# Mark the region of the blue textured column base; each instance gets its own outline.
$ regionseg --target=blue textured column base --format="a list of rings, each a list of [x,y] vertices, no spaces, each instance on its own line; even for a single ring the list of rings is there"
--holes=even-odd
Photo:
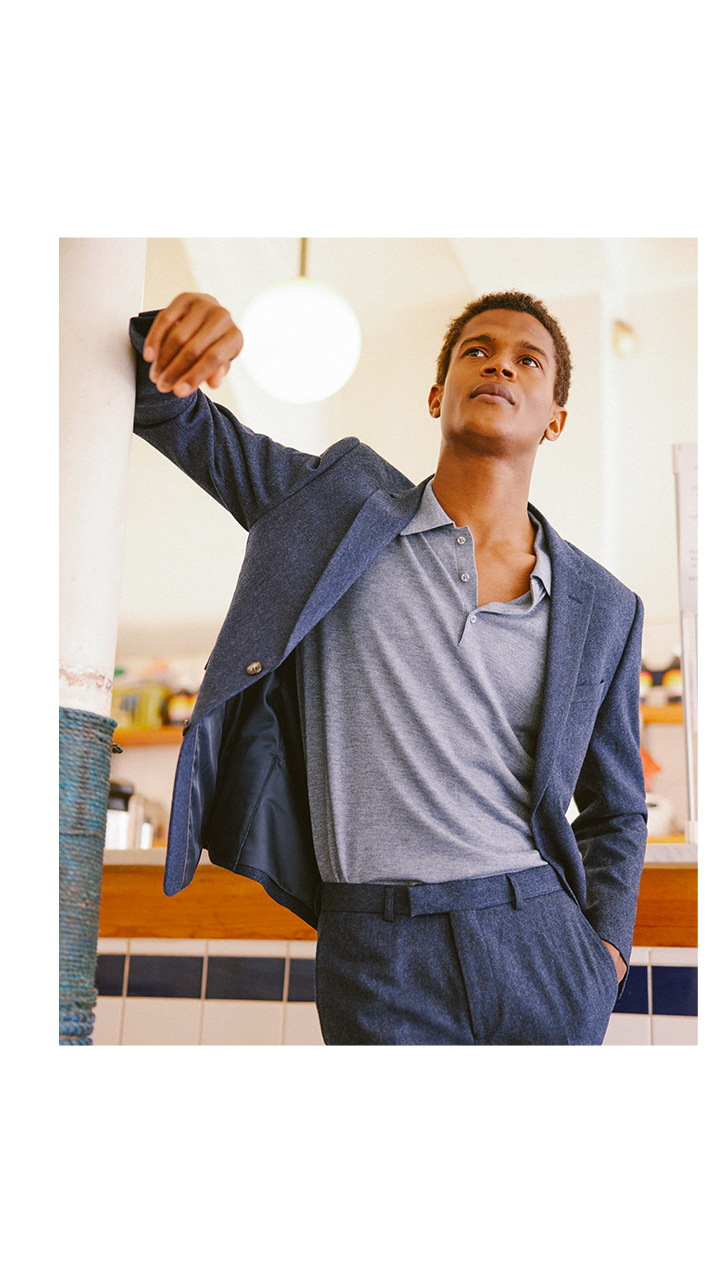
[[[92,1045],[92,1033],[94,1022],[94,1015],[93,1011],[83,1012],[61,1003],[59,1014],[59,1045]]]
[[[60,1013],[59,1032],[61,1045],[92,1045],[93,1009],[96,1001],[95,974],[112,738],[116,722],[108,717],[73,709],[60,707]]]

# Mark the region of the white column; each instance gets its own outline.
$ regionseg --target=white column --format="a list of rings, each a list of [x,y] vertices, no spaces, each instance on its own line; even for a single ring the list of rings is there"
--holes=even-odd
[[[60,249],[60,705],[105,716],[110,714],[117,631],[127,490],[135,390],[134,361],[128,338],[128,320],[141,309],[146,251],[145,239],[61,239]]]

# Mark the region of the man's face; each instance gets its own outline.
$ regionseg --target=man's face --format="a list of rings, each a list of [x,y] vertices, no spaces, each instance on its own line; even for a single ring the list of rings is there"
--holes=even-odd
[[[534,317],[521,312],[492,309],[470,318],[453,350],[444,386],[433,385],[429,397],[429,408],[432,416],[439,418],[444,442],[463,441],[470,447],[495,453],[534,452],[542,438],[557,439],[563,428],[567,414],[554,401],[556,365],[553,341],[545,327]]]

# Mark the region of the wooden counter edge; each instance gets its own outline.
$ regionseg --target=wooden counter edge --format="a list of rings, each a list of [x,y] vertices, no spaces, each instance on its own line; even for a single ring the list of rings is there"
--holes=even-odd
[[[162,891],[163,868],[158,866],[112,865],[104,868],[99,931],[101,937],[139,937],[314,940],[317,932],[292,913],[277,905],[257,883],[216,867],[200,866],[191,885],[173,898],[166,897]],[[646,864],[642,873],[633,946],[697,947],[697,867],[688,864]]]

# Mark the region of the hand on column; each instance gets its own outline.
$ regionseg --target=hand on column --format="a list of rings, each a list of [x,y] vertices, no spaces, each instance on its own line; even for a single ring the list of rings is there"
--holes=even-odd
[[[211,295],[196,293],[183,293],[157,315],[145,340],[143,357],[152,364],[148,375],[160,392],[172,392],[181,399],[190,395],[204,382],[217,389],[243,345],[243,337],[229,313]]]

